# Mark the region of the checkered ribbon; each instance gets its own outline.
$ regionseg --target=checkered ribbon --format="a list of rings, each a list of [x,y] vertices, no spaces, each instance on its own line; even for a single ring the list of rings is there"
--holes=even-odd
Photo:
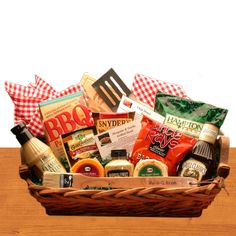
[[[139,74],[135,74],[134,80],[132,84],[132,92],[133,94],[137,99],[153,108],[154,106],[156,93],[159,91],[165,93],[171,94],[177,96],[183,97],[187,97],[186,93],[185,92],[182,87],[176,84],[174,84],[154,79],[150,77]]]
[[[31,83],[27,86],[16,84],[5,80],[5,89],[11,98],[15,106],[14,111],[14,121],[15,125],[23,121],[26,125],[32,134],[36,136],[43,137],[44,133],[43,125],[41,120],[40,115],[38,104],[42,101],[59,97],[80,91],[81,91],[81,87],[79,84],[73,85],[60,92],[58,92],[41,78],[35,74],[35,84]]]

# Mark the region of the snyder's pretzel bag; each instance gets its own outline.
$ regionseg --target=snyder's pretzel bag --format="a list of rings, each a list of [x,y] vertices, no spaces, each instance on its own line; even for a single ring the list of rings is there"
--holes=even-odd
[[[92,114],[96,128],[98,133],[101,133],[106,131],[110,129],[130,122],[134,119],[134,116],[135,112],[123,112],[119,113],[107,112],[102,112],[100,113],[94,113]]]
[[[131,161],[135,166],[140,160],[147,159],[155,159],[162,162],[168,166],[168,175],[175,175],[178,164],[182,161],[185,155],[190,152],[197,140],[193,137],[187,135],[179,131],[177,131],[159,122],[144,116],[142,120],[142,127],[137,138],[132,151]]]
[[[176,96],[158,92],[156,95],[155,107],[155,111],[166,117],[164,123],[165,124],[175,129],[190,135],[198,138],[205,123],[209,123],[214,125],[219,128],[220,128],[223,123],[228,111],[227,109],[219,108],[212,105],[201,102],[183,98]]]

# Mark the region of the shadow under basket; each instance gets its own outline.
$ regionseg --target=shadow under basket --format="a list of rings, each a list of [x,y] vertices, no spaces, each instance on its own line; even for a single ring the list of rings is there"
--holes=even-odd
[[[20,176],[27,182],[29,191],[33,197],[37,199],[46,210],[46,213],[50,215],[85,215],[108,216],[125,216],[176,217],[199,217],[201,214],[203,209],[206,209],[211,203],[224,186],[224,179],[228,176],[230,168],[227,164],[228,160],[229,144],[229,139],[225,136],[220,136],[216,143],[219,149],[220,162],[217,171],[217,176],[203,185],[196,185],[189,187],[165,188],[157,185],[148,188],[140,187],[125,189],[97,190],[87,190],[76,188],[50,188],[37,185],[30,180],[29,175],[29,170],[27,166],[23,165],[20,166]]]

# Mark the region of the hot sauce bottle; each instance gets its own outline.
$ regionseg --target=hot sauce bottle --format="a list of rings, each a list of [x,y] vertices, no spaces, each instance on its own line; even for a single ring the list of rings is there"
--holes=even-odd
[[[215,162],[214,157],[214,150],[213,146],[217,137],[219,129],[215,126],[211,124],[204,124],[203,128],[200,134],[199,139],[194,146],[191,152],[186,156],[184,160],[180,165],[178,169],[178,174],[179,176],[188,177],[192,177],[198,180],[199,181],[211,178]]]
[[[33,136],[30,132],[26,127],[24,123],[20,123],[11,129],[11,132],[16,135],[17,140],[18,140],[21,145],[20,151],[22,164],[27,164],[39,178],[42,178],[43,174],[44,171],[57,172],[66,173],[66,171],[62,165],[55,156],[52,151],[50,147],[37,138]]]

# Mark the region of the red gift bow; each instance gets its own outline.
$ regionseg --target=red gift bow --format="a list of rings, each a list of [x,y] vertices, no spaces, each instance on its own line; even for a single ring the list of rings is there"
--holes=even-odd
[[[31,83],[27,86],[20,85],[5,80],[5,89],[11,98],[15,106],[14,109],[14,121],[15,125],[23,121],[32,134],[39,137],[44,137],[44,132],[43,125],[41,120],[40,115],[38,104],[44,100],[51,99],[59,97],[73,93],[81,91],[82,87],[78,84],[73,85],[60,92],[58,92],[50,85],[41,78],[35,74],[35,84]]]
[[[132,92],[133,94],[137,99],[153,108],[154,106],[156,93],[159,91],[165,93],[171,94],[176,96],[183,97],[187,98],[188,97],[183,88],[179,85],[162,81],[161,80],[157,80],[150,77],[139,74],[135,74],[134,80],[132,84]]]

